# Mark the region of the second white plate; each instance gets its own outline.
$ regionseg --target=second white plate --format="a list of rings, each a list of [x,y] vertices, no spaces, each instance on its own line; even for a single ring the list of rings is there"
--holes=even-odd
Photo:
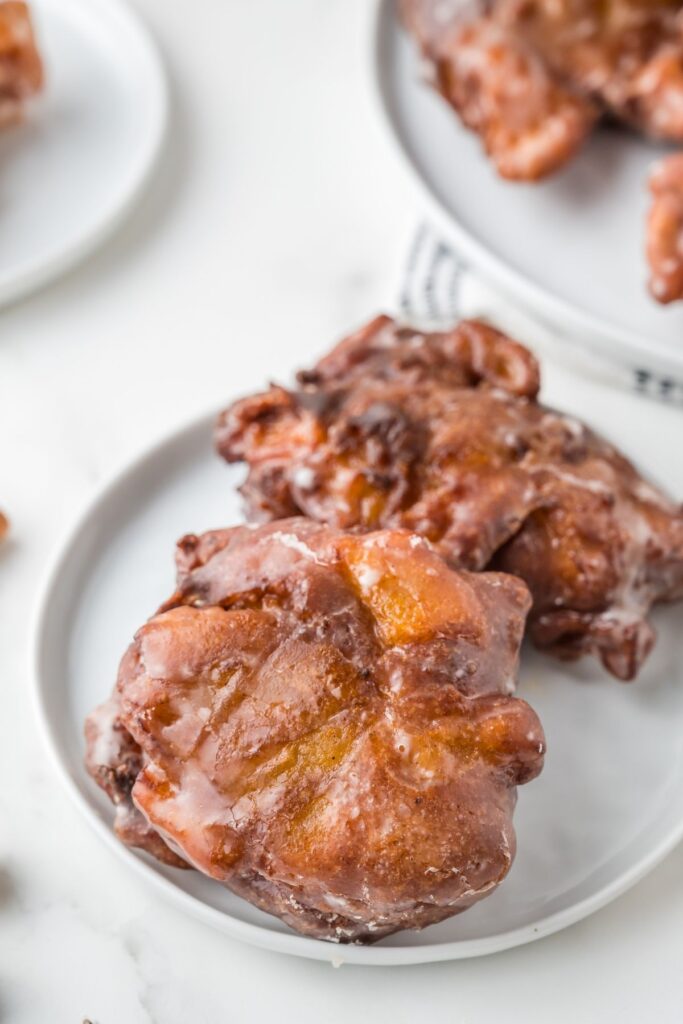
[[[395,0],[375,0],[371,55],[374,82],[395,147],[409,167],[445,240],[474,268],[517,303],[609,357],[683,378],[683,302],[662,308],[647,294],[644,249],[647,198],[646,181],[650,166],[665,150],[627,131],[601,129],[595,133],[580,155],[561,172],[540,184],[519,184],[500,180],[485,154],[479,138],[464,128],[446,101],[424,82],[417,49],[399,24]]]
[[[0,305],[21,297],[66,270],[80,260],[118,224],[140,192],[159,152],[167,117],[166,84],[158,54],[146,30],[121,0],[34,0],[31,4],[39,46],[46,66],[46,92],[30,106],[24,124],[0,134]]]
[[[322,960],[379,965],[415,963],[475,956],[527,942],[562,928],[603,905],[646,873],[683,835],[683,667],[680,656],[683,605],[658,610],[659,643],[636,684],[621,684],[606,676],[592,660],[568,667],[526,649],[519,692],[538,710],[549,740],[546,767],[538,780],[521,788],[517,815],[518,855],[509,877],[495,894],[464,914],[418,933],[404,932],[371,947],[337,946],[300,936],[199,873],[172,870],[123,847],[112,831],[112,807],[84,771],[82,727],[85,715],[111,691],[120,658],[135,630],[173,590],[173,545],[181,534],[239,522],[238,472],[225,466],[211,451],[211,423],[208,418],[157,445],[105,488],[76,526],[56,562],[41,603],[36,635],[36,696],[42,726],[60,772],[81,811],[118,856],[181,908],[231,935],[263,947]],[[595,409],[594,425],[609,433],[615,422],[620,424],[618,441],[639,461],[667,480],[674,493],[683,494],[683,468],[668,418],[675,412],[650,408],[644,421],[642,400],[590,385],[581,386],[564,374],[548,397],[572,413]]]

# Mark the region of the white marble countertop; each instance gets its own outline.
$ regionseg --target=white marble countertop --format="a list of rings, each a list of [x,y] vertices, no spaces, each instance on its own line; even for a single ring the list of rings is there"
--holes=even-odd
[[[48,290],[0,314],[0,502],[14,522],[12,538],[0,554],[0,1020],[9,1024],[177,1024],[278,1020],[308,1022],[446,1020],[454,1024],[628,1022],[656,1018],[660,1024],[683,1021],[683,849],[679,849],[636,889],[590,919],[542,942],[476,961],[389,970],[333,967],[263,952],[230,941],[162,903],[100,845],[62,791],[40,746],[28,693],[30,618],[44,566],[61,534],[100,481],[154,437],[265,377],[283,375],[385,303],[391,270],[402,247],[414,197],[385,145],[365,90],[365,0],[196,0],[192,8],[165,0],[137,0],[165,51],[175,96],[172,135],[154,185],[126,227],[86,265]]]

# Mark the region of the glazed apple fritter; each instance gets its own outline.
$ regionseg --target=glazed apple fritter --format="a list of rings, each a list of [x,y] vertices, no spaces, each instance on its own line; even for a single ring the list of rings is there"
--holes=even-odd
[[[535,713],[512,694],[529,595],[522,581],[496,573],[473,574],[451,570],[423,539],[401,530],[352,536],[302,518],[254,528],[238,527],[180,541],[178,591],[139,632],[121,663],[114,698],[91,715],[86,727],[88,770],[117,804],[120,837],[168,862],[192,865],[304,934],[335,941],[371,941],[402,928],[419,928],[462,911],[494,889],[509,871],[516,846],[511,818],[518,785],[535,777],[543,765],[544,737]]]
[[[402,0],[404,19],[419,41],[434,84],[459,114],[464,124],[479,135],[499,174],[511,180],[538,180],[557,170],[576,153],[596,121],[598,112],[593,103],[566,85],[549,70],[541,55],[524,39],[523,35],[497,17],[495,9],[475,16],[464,16],[462,0]]]
[[[577,420],[544,407],[537,400],[539,368],[530,352],[489,326],[470,320],[446,332],[425,334],[381,316],[336,347],[310,371],[299,374],[296,391],[277,387],[231,405],[218,420],[215,443],[228,462],[246,461],[250,470],[242,490],[250,518],[259,521],[300,513],[341,528],[405,527],[425,537],[453,566],[476,570],[495,568],[524,578],[534,598],[529,631],[537,646],[567,659],[590,653],[598,656],[609,671],[624,680],[634,677],[655,640],[647,615],[652,603],[683,596],[683,511],[641,477],[623,455]]]
[[[41,59],[36,46],[28,6],[19,0],[1,0],[0,5],[0,130],[20,120],[25,102],[40,91],[43,85],[43,71]]]
[[[599,117],[615,117],[651,137],[683,142],[683,11],[676,0],[486,0],[477,4],[454,0],[399,0],[404,21],[417,40],[430,67],[436,87],[457,110],[465,124],[480,134],[501,176],[532,181],[552,172],[572,157]]]
[[[601,111],[622,121],[651,137],[683,142],[683,15],[679,0],[494,0],[494,7],[503,23],[518,31],[545,60],[552,73],[595,102]]]

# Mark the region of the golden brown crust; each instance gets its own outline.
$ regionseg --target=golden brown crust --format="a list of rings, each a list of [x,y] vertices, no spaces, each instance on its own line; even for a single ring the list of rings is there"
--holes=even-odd
[[[216,432],[217,449],[229,461],[246,460],[250,470],[243,491],[252,519],[275,518],[293,510],[343,528],[405,527],[426,536],[453,565],[479,570],[490,565],[524,577],[535,599],[529,627],[537,644],[566,658],[593,652],[618,678],[633,678],[655,639],[646,617],[652,602],[679,597],[683,591],[683,517],[680,509],[647,484],[620,453],[576,420],[543,407],[536,400],[539,367],[528,351],[482,323],[466,322],[451,331],[425,334],[380,317],[339,345],[312,370],[299,375],[298,390],[275,389],[233,404],[219,419]]]
[[[117,686],[117,725],[126,731],[138,759],[131,794],[149,827],[188,862],[303,933],[336,941],[372,941],[401,928],[425,926],[465,909],[494,888],[508,872],[515,850],[511,819],[517,785],[534,777],[543,765],[544,738],[536,716],[526,703],[511,696],[529,593],[520,581],[498,574],[454,573],[421,539],[400,530],[355,537],[299,518],[251,529],[244,527],[183,539],[180,549],[178,589],[170,602],[139,631],[121,666]],[[90,723],[88,766],[97,779],[101,759]]]

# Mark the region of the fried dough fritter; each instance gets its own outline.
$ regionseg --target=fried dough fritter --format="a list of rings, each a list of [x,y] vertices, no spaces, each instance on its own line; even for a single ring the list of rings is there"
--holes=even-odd
[[[86,726],[88,770],[119,806],[134,807],[138,826],[121,829],[123,839],[168,861],[177,856],[304,934],[335,941],[372,941],[402,928],[420,928],[458,913],[492,891],[509,871],[515,848],[512,817],[517,785],[536,777],[542,766],[545,740],[537,717],[526,703],[512,696],[529,595],[522,581],[496,573],[455,572],[420,538],[404,531],[383,531],[355,537],[301,518],[253,528],[238,527],[180,541],[178,591],[137,634],[121,664],[114,699],[92,714]]]
[[[599,118],[607,116],[621,120],[650,137],[683,142],[683,16],[680,3],[669,0],[489,0],[476,4],[453,0],[399,0],[403,21],[417,40],[437,88],[457,110],[465,124],[480,134],[501,176],[521,180],[535,180],[555,171],[572,157]]]
[[[549,72],[542,58],[521,36],[492,14],[468,19],[456,14],[450,21],[444,18],[443,9],[448,5],[409,0],[403,6],[407,23],[415,33],[429,62],[434,83],[459,114],[465,125],[480,135],[488,153],[502,177],[514,180],[537,180],[554,172],[576,153],[595,123],[597,111],[591,102],[569,88]]]
[[[347,529],[408,528],[425,537],[453,566],[476,570],[493,567],[522,577],[530,588],[534,602],[528,625],[536,645],[566,659],[594,653],[618,679],[633,679],[655,640],[647,617],[651,604],[683,596],[683,511],[645,481],[623,455],[580,422],[538,404],[539,369],[530,352],[482,322],[466,321],[450,331],[425,334],[381,316],[340,344],[311,371],[299,374],[297,390],[272,387],[268,392],[236,402],[218,418],[216,448],[229,462],[246,461],[250,470],[242,490],[250,518],[260,521],[298,513]]]
[[[537,53],[541,54],[551,72],[596,103],[603,112],[628,124],[649,137],[683,142],[683,18],[678,0],[493,0],[497,16],[513,31],[518,31]]]

